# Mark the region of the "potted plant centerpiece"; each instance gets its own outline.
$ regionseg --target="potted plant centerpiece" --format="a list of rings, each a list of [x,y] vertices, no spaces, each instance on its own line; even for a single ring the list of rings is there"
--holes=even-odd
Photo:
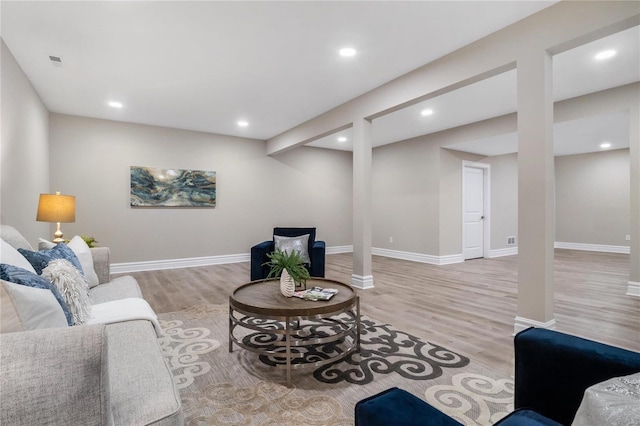
[[[280,277],[280,289],[283,295],[291,298],[297,286],[299,288],[304,287],[306,290],[306,280],[310,278],[309,272],[304,265],[300,252],[296,250],[286,251],[275,250],[274,252],[267,254],[270,260],[264,264],[271,268],[266,279]]]

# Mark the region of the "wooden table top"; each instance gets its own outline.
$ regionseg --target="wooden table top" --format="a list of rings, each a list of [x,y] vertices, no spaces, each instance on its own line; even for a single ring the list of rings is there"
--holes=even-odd
[[[261,316],[299,316],[304,317],[325,314],[342,310],[352,306],[355,302],[356,294],[354,288],[349,285],[337,281],[321,278],[312,278],[307,280],[306,289],[316,286],[324,288],[335,288],[340,291],[328,301],[316,301],[306,300],[295,297],[285,297],[280,291],[280,280],[258,280],[239,286],[229,297],[229,302],[232,307]]]

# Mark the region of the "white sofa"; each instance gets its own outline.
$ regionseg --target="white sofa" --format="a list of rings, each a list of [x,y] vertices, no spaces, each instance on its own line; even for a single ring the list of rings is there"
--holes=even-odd
[[[184,425],[184,420],[180,398],[171,371],[162,354],[153,325],[150,321],[136,320],[108,324],[69,326],[50,328],[41,324],[34,330],[20,329],[19,312],[2,284],[0,298],[3,331],[0,336],[0,425]],[[129,275],[110,280],[108,247],[90,249],[99,284],[89,290],[89,296],[92,304],[142,296],[138,283]],[[13,247],[33,250],[28,242],[13,228],[2,225],[0,232],[3,239]],[[14,330],[7,330],[7,324],[13,324]]]

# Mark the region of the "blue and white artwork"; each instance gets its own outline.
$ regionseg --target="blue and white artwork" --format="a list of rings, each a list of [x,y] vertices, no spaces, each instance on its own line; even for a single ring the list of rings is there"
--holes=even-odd
[[[131,180],[131,191],[130,200],[131,206],[181,207],[216,207],[216,171],[210,171],[171,169],[165,169],[146,167],[130,166]]]

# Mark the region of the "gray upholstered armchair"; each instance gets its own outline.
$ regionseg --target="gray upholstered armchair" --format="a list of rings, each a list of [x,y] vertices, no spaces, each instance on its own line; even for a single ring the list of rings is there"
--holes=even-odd
[[[291,228],[277,227],[273,229],[274,240],[268,240],[256,245],[251,248],[251,280],[265,279],[269,273],[269,267],[264,264],[270,259],[266,256],[275,250],[275,240],[278,236],[283,237],[300,237],[308,234],[308,243],[307,248],[310,261],[306,266],[312,277],[324,277],[325,271],[325,252],[326,250],[325,241],[315,241],[316,232],[316,228]]]

